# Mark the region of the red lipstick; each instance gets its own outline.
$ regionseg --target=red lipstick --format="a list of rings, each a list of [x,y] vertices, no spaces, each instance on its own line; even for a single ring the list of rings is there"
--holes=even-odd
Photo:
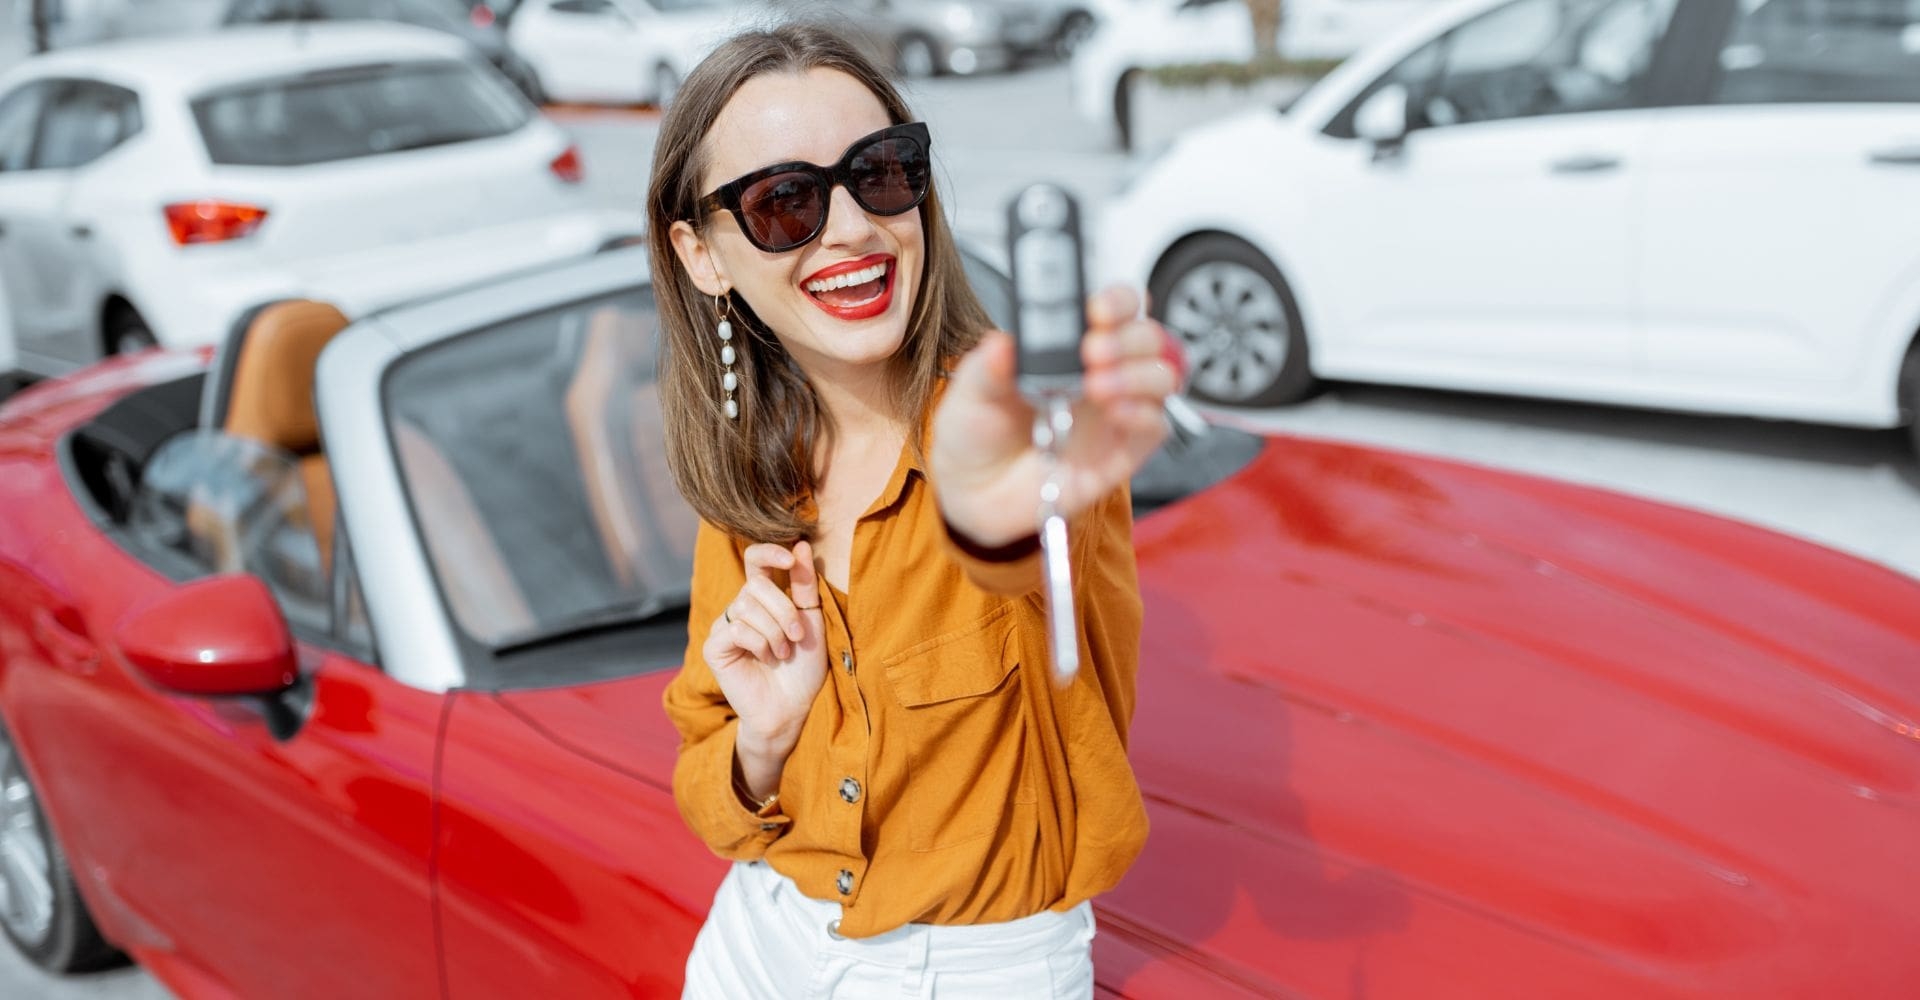
[[[865,257],[833,264],[809,275],[800,282],[802,292],[817,306],[830,315],[842,320],[853,321],[868,319],[885,313],[890,306],[893,297],[896,260],[890,254],[876,253]],[[881,279],[881,291],[870,300],[852,306],[838,306],[825,301],[806,289],[806,285],[812,282],[862,270],[883,263],[888,267]]]

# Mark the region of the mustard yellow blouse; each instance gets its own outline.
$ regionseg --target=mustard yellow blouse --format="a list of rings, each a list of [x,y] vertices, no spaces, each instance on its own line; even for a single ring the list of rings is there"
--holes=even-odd
[[[882,494],[856,523],[847,595],[822,588],[829,672],[781,778],[778,801],[762,815],[745,808],[733,792],[732,767],[737,720],[700,652],[708,627],[743,584],[742,543],[703,522],[695,548],[690,641],[683,667],[665,692],[664,707],[683,737],[674,777],[675,796],[688,826],[722,858],[766,861],[809,896],[843,903],[842,936],[869,937],[908,923],[964,924],[998,922],[1073,906],[1115,886],[1145,844],[1148,818],[1125,751],[1135,698],[1141,620],[1127,491],[1119,489],[1073,522],[1071,546],[1081,629],[1081,670],[1065,689],[1050,681],[1038,553],[1003,562],[986,561],[958,547],[946,530],[925,472],[907,446]]]

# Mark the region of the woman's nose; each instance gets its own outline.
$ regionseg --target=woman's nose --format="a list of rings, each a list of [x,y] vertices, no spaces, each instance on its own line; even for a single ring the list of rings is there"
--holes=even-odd
[[[873,221],[845,187],[836,185],[831,190],[827,224],[821,236],[823,247],[858,247],[867,242],[875,228]]]

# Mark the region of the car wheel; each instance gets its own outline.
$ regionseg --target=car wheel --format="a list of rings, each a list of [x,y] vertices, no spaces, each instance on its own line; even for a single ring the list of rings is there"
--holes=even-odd
[[[111,310],[105,322],[104,337],[107,354],[128,354],[157,347],[157,339],[144,319],[129,305]]]
[[[934,77],[939,71],[939,62],[937,50],[931,41],[921,36],[908,36],[900,41],[896,54],[896,69],[899,75],[907,79],[924,79]]]
[[[0,726],[0,926],[19,951],[45,970],[61,973],[96,968],[116,960],[117,952],[102,939],[74,884],[65,853],[51,832],[9,732]]]
[[[662,64],[656,68],[654,76],[654,86],[655,104],[662,109],[668,108],[676,98],[681,82],[679,75],[668,65]]]
[[[1216,404],[1271,405],[1299,401],[1312,393],[1315,383],[1309,364],[1308,347],[1298,306],[1283,276],[1262,253],[1241,240],[1215,234],[1180,244],[1162,260],[1148,286],[1156,317],[1181,343],[1187,354],[1190,392]]]
[[[1119,147],[1122,152],[1132,152],[1134,147],[1134,135],[1132,118],[1131,95],[1135,81],[1139,74],[1139,70],[1128,70],[1123,72],[1116,82],[1113,100],[1113,111]]]
[[[1918,336],[1908,349],[1901,367],[1898,391],[1898,401],[1902,417],[1905,422],[1910,445],[1916,456],[1920,459],[1920,336]]]
[[[1094,18],[1086,11],[1074,11],[1066,17],[1056,34],[1053,47],[1056,55],[1063,60],[1071,58],[1075,50],[1091,36],[1096,26]]]

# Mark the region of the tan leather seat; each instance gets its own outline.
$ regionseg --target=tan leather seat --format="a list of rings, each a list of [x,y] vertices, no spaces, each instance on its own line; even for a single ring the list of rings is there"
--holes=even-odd
[[[227,391],[223,431],[277,448],[296,456],[305,491],[308,521],[317,543],[323,568],[330,566],[336,500],[328,465],[322,449],[314,395],[315,372],[321,351],[349,322],[333,305],[296,299],[268,306],[258,314],[238,342],[231,384]]]

